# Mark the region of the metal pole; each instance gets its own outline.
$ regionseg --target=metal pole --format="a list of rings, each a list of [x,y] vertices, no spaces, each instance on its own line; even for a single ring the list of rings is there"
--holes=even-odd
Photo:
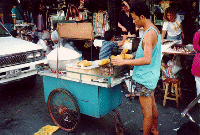
[[[57,76],[58,78],[59,71],[58,66],[59,62],[58,55],[58,50],[60,47],[60,40],[58,40],[57,49],[57,66],[56,73],[57,71]],[[58,20],[57,27],[59,32],[59,28],[58,25],[60,22],[60,18],[61,14],[60,11],[60,7],[58,5]],[[60,37],[59,33],[58,32],[58,37]]]
[[[183,117],[187,114],[189,110],[193,108],[196,103],[197,103],[200,98],[200,93],[187,107],[181,114],[182,118]]]

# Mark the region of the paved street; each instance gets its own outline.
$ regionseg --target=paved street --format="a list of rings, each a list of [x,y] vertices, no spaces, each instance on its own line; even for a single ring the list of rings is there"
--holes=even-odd
[[[44,100],[44,95],[42,77],[37,75],[36,82],[37,80],[35,87],[31,88],[27,86],[21,87],[17,86],[5,89],[6,90],[1,91],[0,98],[1,99],[0,106],[0,135],[32,135],[38,131],[41,128],[47,125],[55,125],[53,121],[50,117],[47,109],[47,105]],[[175,107],[175,101],[167,101],[166,107],[162,106],[163,97],[163,93],[157,89],[156,96],[156,102],[158,107],[159,115],[159,120],[158,122],[160,135],[176,135],[176,133],[173,129],[180,127],[184,123],[188,121],[187,117],[182,119],[180,114],[192,100],[196,94],[192,91],[183,91],[183,96],[184,102],[180,105],[180,109],[178,111]],[[136,135],[143,135],[139,130],[142,126],[142,115],[139,100],[137,97],[131,101],[124,96],[127,92],[125,88],[123,88],[122,95],[122,104],[116,109],[120,114],[123,123],[126,128],[125,134]],[[81,115],[81,122],[77,130],[72,133],[68,133],[60,129],[55,132],[54,135],[62,135],[66,134],[73,135],[110,135],[114,134],[114,126],[112,118],[109,114],[99,119],[91,117],[85,115]],[[196,105],[190,112],[193,118],[199,123],[199,114]]]

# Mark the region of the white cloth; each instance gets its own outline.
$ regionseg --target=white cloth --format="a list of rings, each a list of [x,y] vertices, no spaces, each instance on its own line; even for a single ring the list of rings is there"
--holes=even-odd
[[[106,40],[95,39],[94,42],[94,46],[97,47],[102,47],[102,42]]]
[[[55,29],[51,34],[51,40],[53,41],[59,38],[59,34],[58,33]],[[53,50],[54,49],[57,47],[58,43],[59,42],[56,43],[54,42]]]
[[[37,43],[39,45],[43,48],[43,51],[46,51],[45,56],[47,56],[49,54],[50,50],[50,49],[47,45],[47,44],[44,40],[40,39],[39,40]]]
[[[73,46],[72,48],[73,44],[72,46],[73,42],[72,43],[70,42],[66,42],[68,43],[64,44],[64,47],[72,50],[76,50],[75,49]]]
[[[196,87],[197,91],[197,95],[200,94],[200,77],[195,76]],[[200,103],[200,100],[198,100],[198,103]]]
[[[170,22],[166,21],[164,22],[162,30],[168,31],[167,32],[170,37],[171,36],[175,36],[179,35],[182,31],[181,28],[181,24],[182,20],[181,20],[179,15],[177,15],[175,21],[176,22]]]
[[[48,48],[44,40],[40,39],[39,40],[37,44],[41,46],[45,52],[46,50],[47,52]]]
[[[55,49],[50,52],[47,56],[47,60],[57,60],[57,56],[59,60],[69,60],[76,59],[81,57],[81,53],[80,55],[79,53],[75,51],[61,46],[61,47]]]

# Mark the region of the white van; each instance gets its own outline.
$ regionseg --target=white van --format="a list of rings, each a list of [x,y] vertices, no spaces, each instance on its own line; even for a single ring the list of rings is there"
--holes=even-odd
[[[31,42],[16,38],[13,37],[5,28],[1,22],[0,25],[0,86],[3,84],[8,84],[9,82],[21,80],[30,77],[36,76],[37,72],[36,67],[36,65],[41,64],[46,64],[47,62],[43,54],[43,52],[42,47],[38,45]]]

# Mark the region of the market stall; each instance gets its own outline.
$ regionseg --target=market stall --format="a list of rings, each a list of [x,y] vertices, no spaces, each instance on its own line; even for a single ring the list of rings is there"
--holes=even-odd
[[[113,118],[116,132],[122,133],[124,129],[119,114],[115,109],[121,104],[121,82],[130,77],[129,73],[130,69],[129,66],[121,66],[123,67],[111,66],[110,59],[98,60],[94,61],[80,60],[77,61],[78,57],[75,59],[62,61],[61,57],[61,53],[57,53],[55,56],[56,61],[49,61],[49,66],[38,66],[39,75],[43,76],[43,82],[44,88],[45,100],[48,104],[48,109],[51,117],[57,126],[66,131],[70,132],[76,129],[80,121],[80,113],[90,116],[98,118],[102,117],[110,113]],[[93,39],[92,26],[90,23],[74,24],[59,24],[59,33],[61,37],[81,39]],[[119,120],[120,125],[116,124],[115,116],[110,112],[115,111]],[[57,52],[59,52],[60,48],[57,48]],[[127,54],[123,54],[124,58]],[[75,29],[80,29],[76,32]],[[67,27],[70,25],[72,27]]]
[[[162,45],[162,53],[165,54],[169,54],[184,55],[195,55],[194,48],[193,50],[193,45],[191,44],[185,45],[181,44],[180,45],[178,40],[166,40]]]
[[[177,78],[181,80],[181,89],[192,91],[195,90],[195,83],[193,75],[191,73],[192,60],[197,52],[194,51],[193,46],[192,44],[185,45],[183,44],[178,40],[164,40],[163,44],[162,45],[162,60],[161,69],[163,74],[162,77],[163,79],[167,77],[168,78]]]

